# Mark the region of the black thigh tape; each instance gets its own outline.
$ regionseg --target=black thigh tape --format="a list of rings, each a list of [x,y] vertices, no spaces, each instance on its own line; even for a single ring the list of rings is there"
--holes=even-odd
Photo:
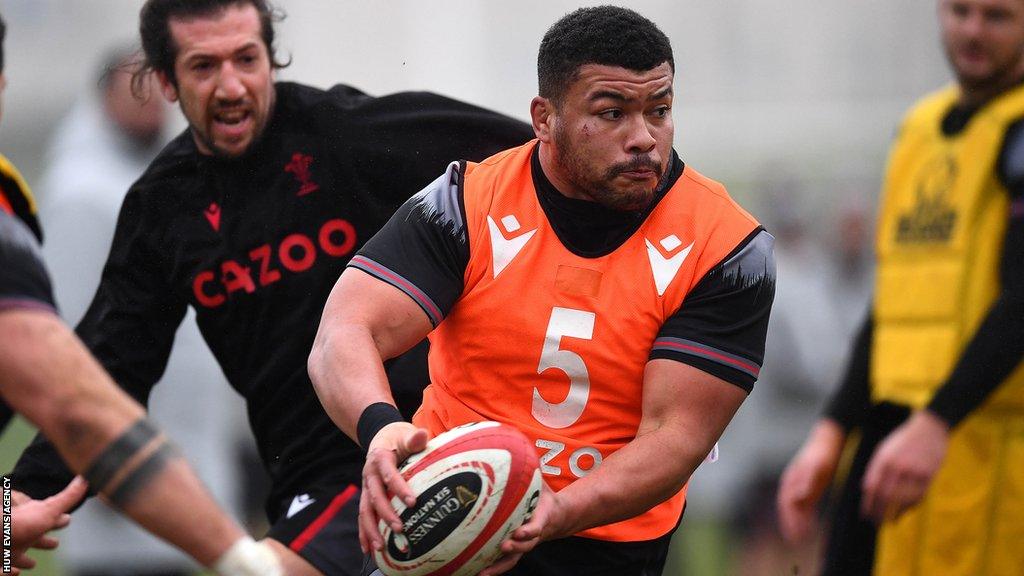
[[[159,431],[145,418],[141,418],[108,446],[89,466],[83,475],[89,484],[91,489],[96,492],[103,492],[105,487],[127,461],[159,435]]]

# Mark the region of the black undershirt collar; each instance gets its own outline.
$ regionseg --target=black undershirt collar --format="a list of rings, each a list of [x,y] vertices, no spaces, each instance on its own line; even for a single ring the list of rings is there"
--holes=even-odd
[[[943,118],[941,124],[941,129],[944,136],[954,136],[962,132],[973,117],[979,110],[1001,96],[1014,89],[1024,85],[1024,79],[1023,77],[1005,90],[978,104],[967,105],[957,103],[949,110]]]
[[[567,249],[579,256],[587,258],[598,258],[611,253],[630,237],[640,226],[682,174],[685,165],[673,149],[669,166],[669,175],[656,192],[650,206],[643,210],[626,212],[608,208],[592,201],[570,198],[559,192],[543,172],[539,158],[539,142],[534,148],[531,160],[531,171],[539,202],[558,238]]]

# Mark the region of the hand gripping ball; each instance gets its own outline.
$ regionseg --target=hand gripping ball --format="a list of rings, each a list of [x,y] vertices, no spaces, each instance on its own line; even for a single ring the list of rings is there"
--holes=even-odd
[[[396,497],[391,500],[403,524],[403,532],[396,533],[382,521],[379,526],[386,546],[374,554],[377,566],[387,576],[472,576],[497,560],[501,554],[500,543],[529,519],[539,499],[542,482],[535,448],[522,433],[513,427],[495,422],[480,422],[457,427],[430,440],[425,450],[412,456],[401,465],[400,471],[417,497],[416,505],[408,508]]]

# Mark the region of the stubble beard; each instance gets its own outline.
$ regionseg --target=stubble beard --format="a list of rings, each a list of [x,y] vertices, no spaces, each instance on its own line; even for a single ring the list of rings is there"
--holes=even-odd
[[[553,133],[558,155],[558,161],[564,168],[570,180],[573,184],[587,193],[593,201],[607,208],[624,212],[633,212],[645,209],[649,206],[653,198],[655,190],[659,188],[666,178],[666,170],[648,155],[635,155],[631,161],[614,164],[606,169],[599,175],[595,175],[584,159],[584,153],[579,150],[563,130],[557,129]],[[649,169],[654,171],[657,176],[657,183],[649,188],[642,188],[640,182],[632,187],[616,187],[613,182],[623,171]]]

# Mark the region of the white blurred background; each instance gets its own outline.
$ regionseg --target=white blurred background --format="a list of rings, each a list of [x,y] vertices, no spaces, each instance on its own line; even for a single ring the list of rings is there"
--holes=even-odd
[[[714,0],[641,0],[627,4],[656,22],[672,40],[676,62],[676,148],[686,162],[723,183],[779,237],[780,281],[764,376],[723,439],[722,461],[696,474],[688,509],[666,574],[807,574],[815,551],[783,548],[774,536],[770,511],[774,477],[806,432],[843,365],[849,337],[862,313],[870,279],[868,234],[889,140],[903,111],[919,96],[951,80],[939,44],[934,2],[929,0]],[[558,0],[476,1],[464,0],[280,0],[276,3],[288,16],[278,27],[278,51],[294,60],[278,77],[323,87],[342,81],[374,94],[413,89],[439,92],[528,120],[528,104],[536,90],[535,62],[538,44],[547,27],[563,14],[587,3]],[[7,85],[0,135],[0,150],[34,183],[46,167],[45,148],[59,122],[77,100],[94,89],[100,58],[111,45],[136,41],[137,14],[142,0],[0,0],[0,10],[9,27],[5,47]],[[49,562],[39,574],[65,574]],[[859,218],[848,231],[846,215]]]

